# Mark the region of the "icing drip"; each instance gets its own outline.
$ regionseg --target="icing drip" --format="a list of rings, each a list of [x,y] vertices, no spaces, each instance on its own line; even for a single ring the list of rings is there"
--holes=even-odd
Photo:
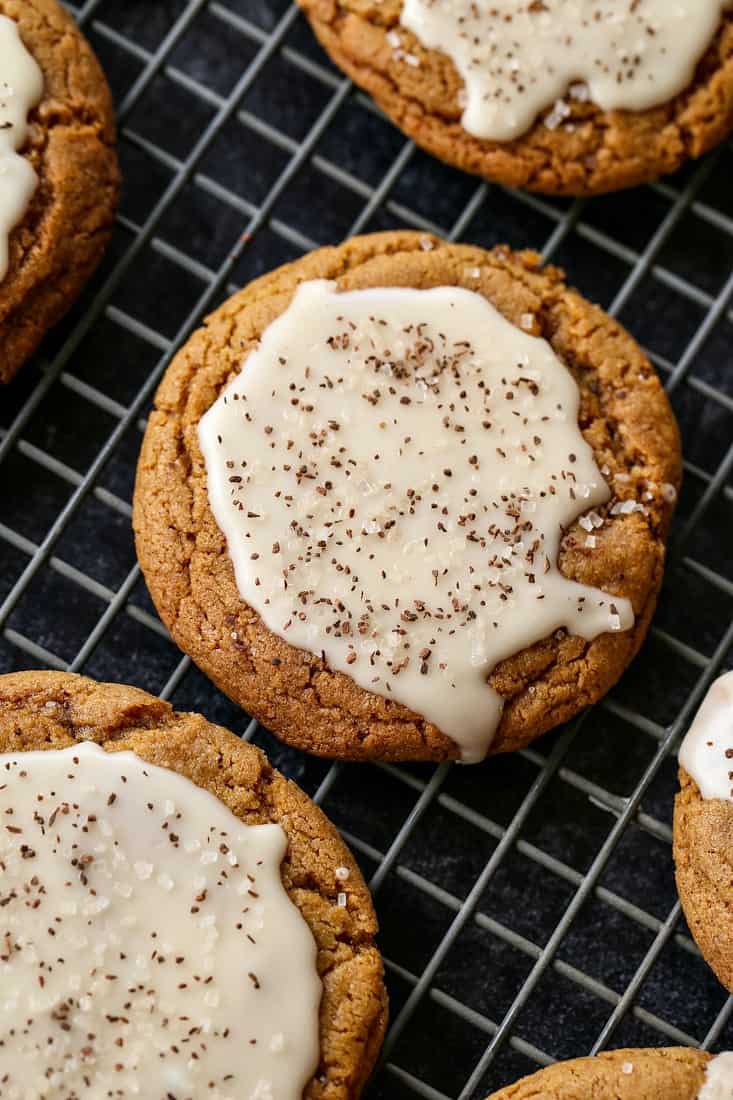
[[[733,1100],[733,1052],[725,1052],[716,1056],[707,1064],[705,1081],[698,1095],[698,1100]]]
[[[679,762],[695,781],[703,798],[713,798],[733,801],[733,670],[717,679],[710,687],[682,743],[679,754]]]

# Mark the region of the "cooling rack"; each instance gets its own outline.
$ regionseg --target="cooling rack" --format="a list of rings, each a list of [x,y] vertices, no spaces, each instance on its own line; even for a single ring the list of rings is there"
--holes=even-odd
[[[676,773],[674,750],[711,678],[733,664],[733,192],[733,158],[729,144],[674,178],[633,193],[589,201],[556,201],[489,186],[438,164],[409,143],[330,65],[290,0],[89,0],[73,9],[104,63],[117,98],[125,192],[110,254],[77,308],[0,398],[0,671],[46,666],[131,682],[223,723],[259,745],[322,805],[354,849],[375,894],[393,1012],[382,1063],[368,1091],[369,1100],[474,1100],[547,1062],[613,1046],[684,1044],[733,1048],[732,1003],[704,965],[681,917],[673,879],[670,824]],[[177,650],[154,613],[135,561],[130,522],[134,465],[154,389],[177,346],[224,297],[254,276],[311,248],[358,232],[402,226],[422,228],[483,245],[533,246],[566,269],[569,279],[631,328],[660,371],[680,422],[687,461],[664,590],[649,641],[627,675],[603,703],[525,752],[474,768],[329,765],[285,748],[222,696]]]

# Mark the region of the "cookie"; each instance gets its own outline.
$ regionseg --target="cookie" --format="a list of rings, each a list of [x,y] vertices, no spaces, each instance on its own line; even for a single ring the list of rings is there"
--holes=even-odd
[[[260,751],[198,715],[175,713],[168,704],[137,689],[62,673],[24,672],[0,677],[0,754],[2,781],[4,867],[28,877],[19,897],[4,897],[5,924],[12,930],[18,904],[29,907],[16,932],[6,935],[5,983],[17,982],[16,997],[24,996],[24,960],[13,955],[35,933],[32,1016],[9,1045],[5,1019],[0,1024],[3,1071],[33,1073],[41,1063],[51,1081],[61,1065],[79,1076],[74,1095],[92,1097],[111,1084],[132,1086],[140,1070],[170,1095],[231,1096],[231,1071],[241,1089],[248,1081],[235,1074],[248,1059],[263,1070],[260,1084],[250,1078],[246,1095],[268,1095],[267,1080],[277,1081],[279,1095],[297,1095],[278,1075],[309,1039],[312,1019],[315,1047],[302,1094],[308,1100],[348,1100],[358,1097],[375,1060],[385,1028],[386,1000],[371,899],[355,861],[324,814],[294,785],[273,769]],[[46,965],[46,921],[54,937],[54,960]],[[136,949],[142,935],[150,937],[151,956]],[[199,1064],[217,1079],[200,1085]],[[76,978],[63,970],[69,960],[79,972]],[[15,1063],[20,1052],[31,1059]]]
[[[87,42],[68,13],[54,0],[0,0],[0,83],[9,71],[17,95],[0,101],[0,152],[6,182],[0,209],[0,380],[6,383],[38,346],[46,331],[66,313],[101,258],[112,230],[119,188],[112,101],[106,80]]]
[[[505,185],[553,194],[590,195],[635,186],[676,170],[690,157],[699,157],[728,134],[733,124],[733,15],[720,0],[671,5],[662,0],[605,4],[612,26],[577,21],[578,7],[560,0],[534,5],[508,0],[487,6],[460,0],[453,4],[433,4],[428,0],[298,0],[319,40],[335,63],[359,86],[369,93],[396,125],[425,150],[452,165]]]
[[[534,1100],[539,1096],[544,1100],[682,1100],[716,1100],[728,1095],[733,1082],[733,1055],[726,1053],[715,1058],[704,1052],[682,1047],[674,1048],[619,1050],[553,1064],[494,1093],[487,1100]]]
[[[733,748],[733,673],[729,672],[713,683],[686,736],[680,751],[680,791],[676,796],[674,818],[674,854],[678,892],[687,923],[704,957],[720,981],[729,991],[733,991],[733,787],[730,777]]]
[[[677,427],[659,380],[638,347],[618,324],[564,285],[559,270],[541,267],[537,255],[450,244],[417,233],[393,232],[352,239],[339,247],[319,250],[254,282],[223,305],[178,354],[160,386],[144,440],[133,499],[137,551],[154,603],[175,640],[226,693],[288,743],[319,755],[352,759],[463,759],[520,748],[598,698],[613,684],[643,641],[663,572],[665,537],[681,472]],[[299,445],[273,487],[294,510],[281,539],[256,546],[247,539],[270,539],[270,522],[228,544],[214,518],[199,434],[206,416],[279,317],[286,326],[297,287],[323,295],[317,312],[343,308],[347,299],[328,303],[328,288],[338,294],[397,287],[409,302],[425,290],[425,315],[436,317],[449,287],[460,297],[459,319],[480,314],[478,337],[528,361],[534,354],[572,386],[578,409],[561,413],[574,443],[555,476],[573,521],[549,534],[544,556],[527,511],[544,508],[555,485],[522,512],[526,541],[519,547],[513,510],[525,507],[523,492],[500,501],[491,490],[516,478],[515,470],[533,465],[533,437],[549,451],[550,415],[532,429],[528,414],[520,421],[529,441],[515,456],[499,445],[502,420],[545,396],[530,377],[503,377],[504,357],[495,362],[497,390],[491,420],[483,414],[475,376],[460,403],[468,429],[437,411],[431,387],[414,376],[417,359],[395,371],[390,424],[414,427],[417,441],[441,436],[434,453],[413,448],[395,460],[368,452],[355,479],[368,503],[375,496],[394,519],[365,520],[356,532],[342,519],[336,558],[313,545],[305,558],[321,558],[323,594],[318,600],[286,554],[310,514],[343,490],[338,447],[349,470],[358,468],[348,449],[370,447],[385,407],[371,390],[340,394],[327,382],[317,384],[318,402],[331,386],[337,409],[356,401],[355,421],[341,431],[330,415],[307,441],[331,450],[326,471],[303,472]],[[319,607],[335,614],[343,602],[328,599],[387,551],[392,555],[383,590],[378,576],[367,623],[349,607],[341,623],[314,619]],[[293,442],[267,418],[269,393],[264,372],[264,410],[236,469],[218,467],[221,497],[246,486],[246,463]],[[580,593],[597,628],[574,634],[559,628],[564,614],[549,598],[568,578],[571,601]],[[427,589],[425,600],[411,600],[411,581],[397,578],[394,552],[406,552]],[[428,480],[423,494],[407,488],[399,516],[383,492],[400,488],[407,475]],[[252,559],[251,586],[263,614],[243,599],[229,553],[239,554],[240,580]],[[284,590],[294,602],[293,620],[273,631],[262,617],[280,608]],[[423,683],[429,696],[422,700],[445,718],[451,733],[400,700],[418,698]],[[455,653],[441,657],[454,623],[456,641],[475,647],[453,677]],[[588,463],[597,471],[596,496],[567,498],[586,493],[569,467],[579,471]],[[429,546],[408,533],[408,512],[431,522]],[[503,518],[477,534],[474,506],[485,514],[497,505]],[[497,642],[507,651],[490,674],[479,661]],[[243,520],[275,512],[242,504],[235,493],[231,501]],[[443,583],[466,563],[461,599]],[[348,557],[345,541],[371,536],[362,557]],[[296,411],[303,388],[289,382],[285,407]],[[451,471],[443,458],[462,442],[470,442]],[[327,370],[337,349],[332,342],[314,363]],[[421,642],[431,615],[437,632],[432,647]],[[506,618],[518,590],[526,612]],[[525,563],[508,586],[511,554]],[[383,652],[372,641],[376,625],[387,633]],[[478,735],[461,746],[461,722]],[[389,592],[389,622],[376,623]],[[503,454],[501,469],[490,469],[495,450]],[[286,379],[289,366],[276,360],[273,392],[279,368]],[[558,620],[542,617],[548,605]],[[293,582],[283,585],[280,567]]]

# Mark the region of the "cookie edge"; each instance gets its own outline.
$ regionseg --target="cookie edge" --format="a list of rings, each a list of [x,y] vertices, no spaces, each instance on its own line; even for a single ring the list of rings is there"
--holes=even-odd
[[[71,34],[80,49],[68,73],[69,82],[78,83],[84,93],[83,109],[89,115],[82,120],[79,134],[69,133],[63,141],[76,153],[75,142],[80,139],[86,167],[95,165],[94,175],[99,185],[99,201],[90,209],[85,207],[80,218],[64,216],[64,226],[73,221],[75,232],[53,234],[53,245],[38,276],[28,281],[13,252],[13,242],[27,225],[30,215],[41,224],[53,223],[66,204],[75,205],[70,187],[63,191],[52,186],[52,202],[39,209],[37,193],[23,219],[10,233],[11,261],[7,275],[0,283],[0,341],[4,346],[3,360],[0,364],[0,384],[9,383],[39,346],[46,335],[71,308],[102,259],[111,237],[121,189],[121,175],[116,148],[116,126],[112,95],[105,73],[90,43],[71,15],[55,0],[32,0],[31,6],[39,11],[46,24],[60,35]],[[50,126],[39,119],[48,105],[48,67],[41,66],[45,83],[44,96],[31,115],[31,125],[44,131],[45,139],[40,191],[46,173],[53,170],[63,150],[53,150],[53,164],[48,164],[48,139],[56,131],[72,129],[58,119]],[[39,37],[29,34],[22,9],[9,17],[19,26],[26,49],[37,59]],[[31,283],[22,290],[17,301],[12,300],[19,280]],[[88,228],[82,238],[77,231],[80,225]],[[0,7],[14,10],[14,5],[6,3]]]
[[[630,1048],[601,1052],[595,1055],[554,1063],[520,1079],[491,1094],[486,1100],[537,1100],[541,1097],[547,1100],[564,1100],[563,1079],[566,1075],[581,1076],[585,1070],[608,1072],[609,1084],[611,1076],[617,1076],[619,1063],[630,1062],[636,1066],[641,1058],[647,1066],[663,1061],[679,1061],[681,1065],[690,1064],[691,1069],[699,1068],[700,1073],[695,1093],[685,1097],[677,1093],[660,1100],[696,1100],[697,1092],[704,1081],[704,1069],[712,1056],[706,1052],[687,1047],[664,1047],[660,1048]],[[609,1091],[608,1100],[613,1095]]]
[[[679,772],[680,789],[675,796],[673,824],[673,852],[677,890],[684,915],[691,933],[705,961],[728,992],[733,992],[733,904],[728,905],[703,865],[690,833],[694,832],[702,814],[710,818],[707,826],[717,833],[727,824],[729,832],[733,833],[733,805],[721,800],[703,798],[695,781],[681,766]],[[718,847],[726,848],[725,837],[721,835],[720,844],[708,850],[708,859],[713,859],[713,853]]]

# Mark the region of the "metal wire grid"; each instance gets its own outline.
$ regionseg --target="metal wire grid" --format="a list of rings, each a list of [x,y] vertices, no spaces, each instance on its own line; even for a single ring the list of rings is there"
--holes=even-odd
[[[113,255],[82,306],[0,400],[0,670],[37,665],[141,682],[178,705],[194,705],[266,746],[276,764],[298,779],[341,827],[370,879],[381,921],[393,1012],[381,1066],[368,1096],[475,1099],[540,1064],[622,1043],[733,1045],[732,1005],[710,977],[681,921],[671,882],[669,826],[674,767],[670,754],[711,680],[731,660],[733,579],[717,533],[731,530],[733,388],[717,358],[733,313],[733,216],[712,184],[729,178],[725,149],[682,176],[619,201],[557,203],[449,175],[461,192],[460,211],[442,226],[425,217],[418,192],[402,186],[416,167],[434,195],[449,178],[383,122],[372,104],[331,68],[309,41],[297,10],[282,0],[171,0],[161,3],[86,0],[74,12],[103,55],[112,50],[124,75],[118,110],[123,153],[142,156],[151,182],[137,217],[123,207]],[[177,346],[249,270],[249,257],[264,267],[316,245],[328,215],[311,190],[313,237],[280,210],[304,173],[343,194],[358,208],[342,235],[395,223],[433,230],[453,239],[481,239],[482,218],[513,243],[528,243],[524,223],[545,224],[543,256],[568,258],[588,244],[600,268],[621,271],[606,305],[623,318],[639,304],[637,332],[650,308],[660,310],[652,320],[672,332],[671,351],[649,349],[673,399],[680,394],[683,435],[694,454],[673,542],[670,585],[648,650],[618,691],[564,730],[516,757],[475,769],[327,766],[284,749],[222,699],[173,648],[142,591],[139,570],[129,555],[130,472],[153,391]],[[277,171],[256,200],[227,184],[226,175],[205,167],[209,152],[231,123],[280,157]],[[215,265],[190,255],[188,234],[170,231],[166,220],[189,189],[235,214],[240,229]],[[145,135],[137,120],[155,107],[151,91],[158,80],[206,106],[207,116],[179,156]],[[247,102],[275,59],[313,88],[306,131],[294,136]],[[375,123],[391,162],[373,182],[342,165],[351,133],[328,140],[342,110],[352,103]],[[135,301],[151,294],[144,278],[157,257],[195,286],[183,318],[157,325]],[[231,55],[248,58],[224,94],[209,71],[187,64],[186,41],[206,52],[200,21],[223,32]],[[672,243],[683,224],[716,241],[718,283],[706,279],[712,254],[698,249],[691,267],[680,272]],[[631,210],[642,201],[657,204],[641,245],[628,243]],[[111,335],[129,356],[130,379],[103,372]],[[94,559],[107,556],[104,532],[126,549],[106,573]],[[60,442],[68,402],[88,414],[71,422],[76,443]],[[147,40],[139,14],[165,30]],[[713,367],[697,370],[713,342]],[[677,313],[694,317],[680,336]],[[166,181],[156,190],[151,181],[159,169]],[[20,501],[10,491],[22,474]]]

